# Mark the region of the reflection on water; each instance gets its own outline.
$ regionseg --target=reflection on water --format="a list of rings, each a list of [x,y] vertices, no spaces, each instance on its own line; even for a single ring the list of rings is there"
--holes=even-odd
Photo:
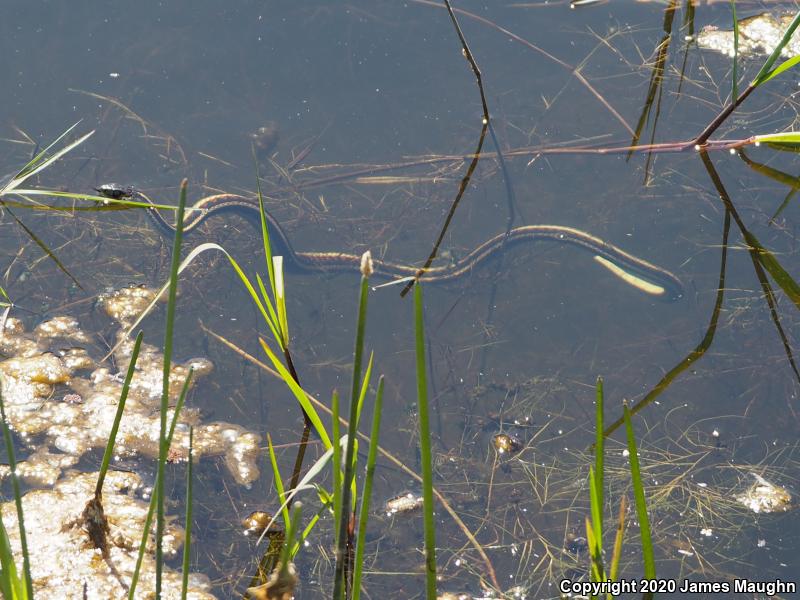
[[[483,75],[490,111],[516,200],[512,225],[553,224],[587,231],[679,276],[685,296],[675,304],[653,301],[598,269],[572,247],[523,247],[457,281],[425,289],[439,488],[486,549],[504,589],[523,584],[533,597],[554,595],[559,576],[585,577],[586,557],[565,548],[585,535],[587,447],[592,437],[595,376],[605,375],[609,424],[618,416],[619,399],[646,400],[637,416],[661,576],[784,576],[797,570],[798,531],[789,512],[754,515],[734,499],[753,485],[751,471],[782,489],[796,479],[797,304],[774,263],[796,278],[798,204],[794,157],[755,147],[743,156],[713,153],[711,168],[694,153],[611,155],[564,150],[691,140],[716,114],[730,91],[730,60],[684,40],[704,25],[730,23],[727,6],[674,7],[666,16],[659,3],[619,3],[570,11],[565,5],[460,6],[463,28]],[[110,181],[137,186],[159,202],[173,203],[180,178],[189,177],[191,198],[224,192],[254,195],[253,142],[267,207],[286,229],[296,251],[363,253],[415,265],[422,264],[436,240],[479,138],[483,110],[445,10],[423,4],[216,4],[203,2],[107,8],[79,2],[66,4],[15,3],[0,28],[7,103],[0,143],[0,173],[11,172],[78,117],[94,138],[34,183],[83,192]],[[109,290],[164,281],[170,245],[139,211],[53,212],[0,209],[0,285],[16,304],[5,330],[35,355],[63,348],[43,381],[29,381],[42,425],[28,442],[48,484],[73,463],[45,448],[40,433],[53,425],[51,389],[58,386],[62,411],[84,414],[87,390],[67,389],[86,357],[73,348],[113,346],[115,334],[94,301]],[[248,470],[264,431],[278,444],[282,467],[290,470],[302,417],[284,387],[204,332],[198,322],[258,357],[259,317],[222,258],[208,255],[188,268],[180,285],[177,354],[209,357],[216,367],[195,389],[191,407],[198,419],[231,423],[222,437],[238,438],[253,432]],[[350,275],[296,274],[287,279],[293,357],[306,389],[321,400],[348,386],[357,278]],[[209,573],[221,598],[246,588],[260,552],[239,527],[245,515],[277,508],[272,482],[205,460],[198,468],[199,569]],[[381,445],[417,471],[410,306],[396,288],[384,288],[371,296],[368,341],[388,385]],[[453,265],[485,240],[505,231],[510,217],[504,179],[489,137],[445,237],[435,266]],[[371,524],[367,590],[402,598],[417,592],[421,527],[414,512]],[[796,118],[791,76],[754,93],[714,136],[734,139],[790,127]],[[443,587],[482,594],[483,564],[442,510],[437,519]],[[240,259],[248,273],[263,269],[257,229],[237,215],[219,215],[186,239],[187,246],[214,239]],[[325,516],[298,560],[303,597],[325,597],[329,587],[329,522]],[[34,332],[57,316],[78,321],[86,338],[44,347]],[[394,498],[414,485],[397,468],[379,460],[375,498]],[[612,441],[607,514],[616,514],[619,496],[628,492],[624,456]],[[641,575],[634,525],[623,563],[625,577]],[[160,340],[163,323],[158,311],[144,323],[146,340]],[[41,247],[46,246],[80,283],[71,282]],[[513,451],[494,450],[500,435],[514,436]],[[743,75],[748,82],[759,66],[745,62]],[[125,366],[104,364],[110,379]],[[4,345],[2,359],[24,354]],[[766,250],[749,254],[742,240]]]

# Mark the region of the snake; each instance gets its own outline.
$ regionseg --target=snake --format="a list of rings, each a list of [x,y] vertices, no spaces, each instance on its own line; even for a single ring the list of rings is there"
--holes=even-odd
[[[582,230],[560,225],[537,224],[514,227],[483,242],[462,258],[448,265],[431,267],[422,270],[418,267],[373,259],[373,273],[381,278],[406,280],[418,278],[424,282],[446,282],[462,278],[508,248],[525,243],[547,241],[574,246],[590,253],[599,263],[625,282],[644,292],[660,299],[675,301],[683,297],[683,286],[679,278],[669,271],[625,251],[617,246]],[[304,251],[295,250],[283,227],[269,212],[265,211],[273,255],[284,255],[286,261],[300,270],[325,272],[348,271],[357,272],[361,264],[362,256],[353,253]],[[191,233],[210,217],[226,211],[237,212],[252,218],[260,218],[261,210],[258,199],[230,193],[223,193],[203,197],[191,207],[191,216],[183,222],[183,234]],[[170,236],[176,232],[176,227],[167,221],[150,198],[136,188],[111,183],[94,189],[105,198],[136,201],[145,204],[148,215],[159,230]]]

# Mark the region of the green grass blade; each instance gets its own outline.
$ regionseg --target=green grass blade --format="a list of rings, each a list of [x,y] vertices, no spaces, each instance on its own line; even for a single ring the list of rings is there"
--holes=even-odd
[[[91,131],[65,146],[50,156],[44,157],[47,152],[73,129],[79,124],[77,122],[60,136],[26,165],[0,192],[0,196],[11,193],[25,181],[34,175],[40,172],[84,142],[93,135],[94,130]]]
[[[340,403],[338,390],[333,390],[331,406],[332,412],[332,427],[333,449],[332,467],[333,475],[333,506],[335,534],[338,538],[340,520],[342,512],[342,457],[340,438]],[[338,546],[338,541],[334,541],[334,547]]]
[[[800,145],[800,131],[786,131],[769,134],[763,134],[757,135],[752,138],[755,144],[759,144],[763,143],[780,150],[782,146],[785,150],[796,151]]]
[[[274,485],[277,492],[279,500],[281,504],[281,511],[283,516],[285,529],[288,530],[290,526],[290,514],[288,508],[288,502],[286,498],[285,489],[277,462],[277,458],[275,453],[270,434],[268,432],[267,437],[269,455],[274,477]]]
[[[175,230],[173,241],[166,316],[163,365],[163,374],[161,404],[160,409],[160,437],[157,479],[159,483],[156,496],[156,521],[155,592],[156,598],[161,598],[163,561],[163,551],[162,540],[165,527],[164,491],[164,475],[168,449],[167,442],[167,412],[169,408],[169,388],[171,368],[171,360],[174,338],[175,309],[177,301],[178,271],[180,263],[180,254],[182,238],[184,213],[188,186],[188,182],[185,178],[181,183]]]
[[[344,461],[344,477],[342,484],[341,510],[337,524],[336,549],[336,566],[333,593],[334,600],[344,599],[345,593],[345,573],[346,549],[351,511],[353,485],[354,480],[355,442],[357,432],[358,408],[361,398],[362,383],[361,374],[369,288],[369,273],[364,272],[361,280],[357,318],[356,335],[354,345],[354,356],[351,391],[351,399],[348,417],[348,438]]]
[[[181,599],[186,600],[187,596],[191,553],[192,506],[193,492],[193,479],[192,475],[193,467],[193,427],[190,427],[189,434],[188,460],[186,474],[186,497],[185,520],[185,533],[182,568],[182,576]]]
[[[306,526],[291,549],[290,558],[292,561],[307,538],[313,530],[325,511],[329,510],[329,504],[323,504],[319,509],[315,515],[311,518]]]
[[[107,472],[112,457],[116,438],[131,384],[143,337],[143,333],[141,330],[136,338],[130,358],[128,369],[124,380],[118,405],[103,457],[99,473],[95,496],[101,496],[105,476]]]
[[[649,520],[637,451],[637,447],[629,408],[626,401],[623,406],[623,411],[629,455],[629,459],[637,516],[639,522],[642,544],[642,554],[644,565],[644,576],[648,579],[656,579],[656,574],[654,557]]]
[[[262,347],[272,363],[274,368],[278,371],[284,381],[293,393],[314,427],[317,434],[323,442],[326,449],[332,448],[332,444],[327,432],[315,408],[310,402],[302,389],[297,383],[282,363],[272,351],[263,339],[259,338]]]
[[[620,508],[614,545],[610,565],[610,570],[609,577],[612,581],[616,581],[619,570],[625,526],[626,508],[626,496],[623,495],[620,500]]]
[[[384,379],[382,375],[378,381],[378,386],[376,394],[368,454],[366,465],[366,471],[361,498],[361,503],[356,544],[352,594],[351,600],[359,600],[361,583],[363,572],[363,560],[369,514],[370,510],[371,497],[378,447],[382,409]]]
[[[269,313],[270,319],[267,320],[269,326],[277,343],[281,346],[281,350],[284,350],[283,343],[283,335],[278,330],[276,326],[279,322],[278,316],[275,311],[260,274],[256,273],[256,279],[265,305]]]
[[[751,85],[754,86],[759,86],[770,78],[772,67],[790,40],[795,30],[800,24],[800,11],[798,11],[785,32],[783,37],[779,43],[765,62],[756,76]]]
[[[48,247],[46,243],[29,228],[12,212],[10,208],[6,206],[6,210],[16,222],[26,233],[30,238],[56,265],[79,289],[84,290],[83,286],[79,282],[71,273],[52,250]]]
[[[602,377],[598,377],[596,384],[596,428],[594,486],[593,485],[594,494],[592,498],[596,505],[592,504],[592,511],[595,531],[595,535],[602,545],[603,535],[603,525],[602,518],[604,507],[604,416],[604,390]]]
[[[254,163],[256,171],[257,195],[259,206],[263,247],[265,262],[268,270],[268,274],[273,298],[277,296],[275,282],[275,275],[273,267],[273,258],[266,215],[260,182],[260,178],[257,158],[254,149],[253,154]]]
[[[2,521],[2,514],[0,514],[0,592],[3,598],[14,599],[24,598],[27,592],[24,583],[19,577],[9,539],[7,532]]]
[[[297,487],[290,491],[285,500],[279,508],[278,512],[282,512],[292,502],[296,495],[303,491],[310,489],[316,489],[323,503],[327,505],[332,503],[332,499],[322,487],[309,483],[321,473],[331,459],[333,454],[333,449],[330,448],[312,465],[298,484]],[[266,533],[275,522],[276,517],[273,517],[266,527],[264,532],[258,541],[260,543]],[[343,437],[343,443],[346,443],[346,437]]]
[[[374,352],[371,352],[365,372],[357,404],[355,420],[356,423],[355,428],[357,429],[359,425],[361,413],[371,379],[371,375],[374,361]]]
[[[157,490],[161,482],[156,478],[145,521],[138,551],[137,560],[132,576],[128,596],[128,600],[134,600],[134,596],[137,586],[147,542],[150,532],[157,499]],[[170,425],[167,440],[167,447],[171,446],[172,441],[180,413],[183,407],[193,374],[193,369],[190,368],[175,407],[172,421]]]
[[[10,430],[7,423],[2,393],[0,393],[0,421],[2,421],[2,429],[9,465],[13,491],[17,514],[17,519],[20,535],[21,548],[23,559],[23,569],[22,582],[25,587],[19,586],[19,599],[33,599],[33,592],[26,532],[24,525],[24,518],[21,493],[17,473],[17,465]]]
[[[795,66],[800,62],[800,55],[791,58],[785,61],[780,65],[768,73],[760,83],[765,83],[770,80],[778,76],[786,71],[791,69]]]
[[[12,179],[18,179],[33,169],[46,158],[47,153],[61,141],[65,138],[80,124],[82,120],[79,120],[69,127],[54,140],[44,148],[41,150],[32,158],[16,173]]]
[[[276,338],[280,337],[273,325],[267,312],[258,294],[249,279],[234,258],[219,244],[209,242],[201,244],[188,253],[179,266],[178,272],[182,273],[199,255],[211,250],[219,251],[225,256],[247,290],[262,316],[272,330],[273,334]],[[152,300],[132,324],[127,329],[124,336],[112,347],[102,360],[107,360],[133,330],[137,328],[158,302],[169,289],[169,281],[161,287]]]
[[[425,351],[422,289],[420,283],[416,283],[414,291],[414,315],[418,406],[421,462],[423,485],[423,502],[426,569],[426,594],[427,600],[435,600],[437,596],[436,589],[436,569],[435,524],[433,516],[434,501],[433,494],[432,458],[428,409],[427,382],[425,363]]]
[[[778,285],[795,305],[800,309],[800,286],[797,282],[782,266],[773,253],[768,250],[761,244],[757,238],[748,231],[742,231],[743,235],[748,245],[755,250],[758,261],[770,274]]]
[[[291,561],[291,551],[295,544],[295,539],[297,532],[298,524],[301,520],[302,506],[302,502],[295,502],[292,507],[292,513],[289,527],[288,528],[285,542],[282,548],[280,560],[281,568],[283,570],[287,569],[289,564]]]
[[[593,581],[603,581],[604,570],[602,564],[602,537],[598,535],[598,532],[602,533],[602,511],[598,495],[598,484],[594,469],[590,466],[589,479],[590,503],[591,520],[587,519],[587,523],[592,527],[591,536],[587,537],[591,554],[593,568],[592,572],[597,571],[598,578]],[[590,540],[594,540],[595,544],[592,544]]]
[[[595,582],[605,581],[602,565],[602,544],[594,537],[594,527],[589,517],[585,517],[585,527],[587,538],[587,544],[590,555],[590,581]],[[597,598],[593,594],[592,599]]]

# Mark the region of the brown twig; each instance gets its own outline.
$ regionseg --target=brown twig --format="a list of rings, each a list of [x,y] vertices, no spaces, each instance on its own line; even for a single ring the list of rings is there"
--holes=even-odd
[[[588,91],[598,99],[601,103],[623,126],[630,135],[634,135],[634,131],[626,121],[588,81],[580,72],[577,68],[556,57],[548,52],[507,29],[489,20],[474,13],[461,9],[455,9],[454,12],[481,23],[490,27],[509,37],[514,41],[520,43],[555,63],[571,73],[580,83],[586,87]],[[431,0],[410,0],[418,4],[439,8],[443,7],[439,4]]]

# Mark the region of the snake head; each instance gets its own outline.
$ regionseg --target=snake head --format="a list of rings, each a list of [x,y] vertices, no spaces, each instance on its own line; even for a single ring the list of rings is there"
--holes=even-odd
[[[110,199],[117,200],[127,198],[133,196],[134,190],[132,186],[125,186],[114,183],[106,183],[108,184],[103,184],[96,188],[93,188],[101,195]]]

